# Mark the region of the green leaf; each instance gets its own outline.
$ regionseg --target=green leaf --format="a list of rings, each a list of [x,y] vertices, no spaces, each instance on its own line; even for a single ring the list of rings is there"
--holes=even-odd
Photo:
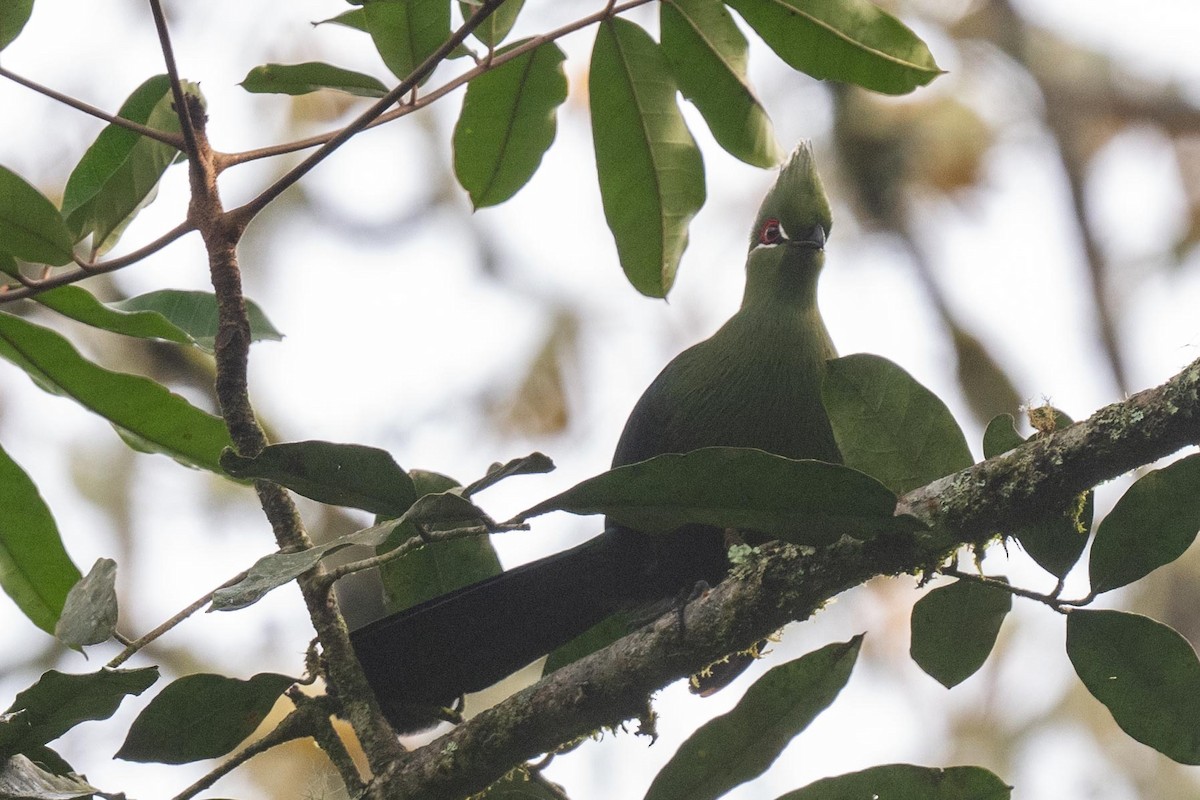
[[[868,354],[857,354],[830,361],[822,385],[822,396],[838,445],[846,464],[874,476],[899,495],[970,466],[973,462],[965,437],[944,403],[899,366],[881,357]]]
[[[165,289],[154,291],[121,301],[109,304],[110,308],[126,312],[150,311],[160,314],[192,338],[197,346],[209,353],[214,352],[218,323],[218,312],[215,295],[209,292]],[[252,341],[280,341],[284,336],[273,326],[260,306],[247,298],[246,305]]]
[[[333,24],[347,27],[364,32],[369,32],[367,24],[365,8],[359,7],[344,12],[334,17],[312,23],[314,27],[325,24]]]
[[[834,699],[848,680],[862,642],[862,634],[846,642],[831,644],[771,670],[750,687],[733,710],[706,723],[689,738],[656,776],[646,796],[646,800],[711,800],[764,772],[794,737],[808,726]]]
[[[500,562],[488,536],[482,535],[431,542],[398,558],[385,562],[380,568],[380,579],[383,586],[386,611],[393,613],[501,573]],[[410,474],[417,491],[423,497],[453,496],[453,490],[459,485],[453,479],[435,472],[413,470]],[[397,527],[387,541],[377,548],[377,553],[389,552],[419,533],[416,525],[410,522]],[[453,523],[431,526],[434,531],[454,527]]]
[[[516,475],[537,474],[543,474],[554,470],[555,466],[552,460],[541,452],[534,452],[527,456],[511,460],[503,464],[495,463],[490,466],[485,476],[473,482],[462,490],[462,494],[468,497],[494,485],[503,480]]]
[[[1108,708],[1118,725],[1130,736],[1180,763],[1200,765],[1200,663],[1189,642],[1166,625],[1143,616],[1116,611],[1075,609],[1067,617],[1066,650],[1078,676],[1092,695]]]
[[[326,504],[359,508],[389,518],[400,517],[418,499],[411,478],[386,451],[372,447],[316,441],[270,445],[254,458],[243,457],[230,450],[221,454],[221,465],[231,476],[242,479],[267,479],[309,498]]]
[[[73,586],[67,596],[63,612],[55,627],[55,636],[68,647],[81,652],[83,646],[96,644],[106,641],[112,636],[118,617],[118,602],[115,588],[116,562],[107,558],[98,558],[87,575]]]
[[[472,35],[479,41],[489,47],[494,47],[502,42],[512,29],[524,4],[524,0],[506,0],[478,26],[474,30]],[[460,0],[459,5],[461,15],[464,20],[469,19],[474,13],[479,5],[478,0]]]
[[[475,208],[495,205],[512,197],[533,175],[556,135],[556,110],[567,98],[568,83],[562,67],[565,55],[556,44],[547,43],[475,78],[469,83],[453,138],[455,173],[460,183],[469,193]]]
[[[886,94],[904,94],[928,83],[942,73],[924,42],[897,19],[866,0],[729,0],[729,3],[779,56],[792,67],[820,80],[831,79],[851,83]]]
[[[129,445],[143,451],[164,453],[183,463],[223,474],[218,463],[219,452],[232,445],[225,425],[219,418],[200,410],[159,384],[146,378],[107,370],[83,358],[67,340],[55,332],[8,314],[0,314],[0,356],[23,368],[43,390],[70,398],[112,423]]]
[[[64,192],[63,213],[77,240],[91,234],[93,252],[102,253],[111,248],[125,228],[139,212],[155,198],[159,181],[166,170],[180,154],[174,147],[111,124],[103,130],[72,172]],[[119,116],[168,133],[180,133],[179,121],[167,76],[159,75],[148,79],[131,94],[118,112]],[[184,83],[187,94],[200,96],[196,84]]]
[[[979,767],[932,768],[906,764],[889,764],[839,776],[822,779],[803,788],[781,796],[776,800],[854,800],[870,798],[885,798],[889,800],[1009,800],[1012,789],[991,772]]]
[[[247,91],[253,93],[276,93],[292,95],[303,95],[323,89],[331,89],[362,97],[382,97],[388,92],[384,84],[372,76],[319,62],[306,62],[289,65],[270,63],[252,68],[240,84]]]
[[[38,294],[33,299],[45,306],[65,316],[96,328],[139,338],[164,340],[182,344],[191,344],[194,339],[157,312],[145,311],[125,312],[103,304],[89,292],[79,286],[67,285]]]
[[[0,165],[0,250],[26,261],[56,266],[65,265],[72,260],[74,239],[57,208],[35,188],[19,176]]]
[[[910,518],[893,516],[897,496],[872,478],[847,467],[810,460],[793,460],[752,448],[706,447],[684,454],[667,454],[616,468],[589,479],[516,515],[519,521],[557,509],[576,514],[605,514],[618,524],[649,533],[665,533],[691,523],[758,532],[799,544],[818,546],[836,542],[843,534],[865,539],[885,531],[911,530],[920,525]]]
[[[380,55],[388,69],[399,79],[404,80],[427,58],[435,52],[450,36],[450,0],[370,0],[363,5],[365,25]]]
[[[1016,421],[1012,415],[1005,413],[996,416],[990,421],[985,430],[983,438],[983,450],[985,459],[989,459],[1000,455],[1021,445],[1027,441],[1016,431]]]
[[[417,499],[401,518],[404,523],[417,523],[425,525],[457,527],[467,525],[486,524],[489,520],[487,514],[462,495],[462,489],[455,488],[444,491],[424,494]]]
[[[687,225],[706,200],[703,162],[698,148],[675,102],[676,85],[660,48],[639,26],[618,17],[600,23],[593,49],[588,83],[595,156],[605,217],[615,239],[621,265],[633,287],[650,297],[665,297],[671,287],[688,239]]]
[[[1001,626],[1012,605],[1012,594],[1004,590],[968,580],[958,580],[953,583],[933,589],[917,602],[912,610],[910,656],[923,670],[947,688],[953,687],[972,675],[981,667],[993,648]]]
[[[1145,576],[1154,570],[1177,559],[1188,549],[1200,530],[1200,453],[1185,458],[1145,475],[1135,482],[1100,523],[1090,554],[1089,571],[1093,592],[1101,593],[1127,585]]]
[[[179,764],[226,755],[250,735],[265,718],[281,695],[296,679],[273,673],[260,673],[245,681],[212,674],[194,674],[176,680],[163,689],[135,719],[123,744],[115,757],[130,761]]]
[[[65,674],[52,669],[43,674],[37,683],[18,694],[5,715],[20,712],[24,730],[19,742],[9,741],[10,753],[50,742],[84,721],[107,719],[115,712],[127,695],[139,695],[158,679],[158,668],[154,666],[136,669],[105,669],[89,674]],[[8,739],[0,733],[0,740]]]
[[[1064,577],[1078,561],[1086,545],[1094,511],[1094,493],[1090,490],[1058,514],[1049,515],[1035,523],[1011,532],[1039,566],[1059,578]],[[1025,440],[1016,431],[1014,418],[1005,413],[993,419],[985,431],[983,445],[985,458],[992,458],[1038,437],[1037,433]],[[1070,418],[1054,409],[1057,429],[1071,424]]]
[[[33,6],[33,0],[5,0],[0,6],[0,50],[2,50],[17,38],[30,17]]]
[[[399,524],[398,520],[391,520],[351,533],[302,551],[269,554],[259,559],[247,572],[246,576],[236,583],[218,590],[214,593],[211,609],[218,611],[236,610],[256,603],[272,590],[289,582],[313,567],[323,558],[347,547],[355,545],[377,547],[387,540]]]
[[[765,168],[778,164],[783,154],[776,141],[771,122],[749,83],[747,75],[747,42],[721,0],[666,0],[660,4],[661,45],[683,95],[698,108],[717,142],[732,155],[746,163]]]
[[[0,797],[24,800],[67,800],[99,796],[100,790],[92,786],[81,776],[74,773],[56,774],[43,768],[34,760],[23,754],[16,754],[0,761]]]
[[[0,585],[29,619],[48,633],[53,632],[62,612],[68,594],[81,575],[63,546],[54,518],[34,483],[15,461],[0,446]]]

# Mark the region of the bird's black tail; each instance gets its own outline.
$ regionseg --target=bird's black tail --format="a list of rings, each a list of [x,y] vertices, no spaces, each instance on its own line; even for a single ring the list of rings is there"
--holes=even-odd
[[[610,535],[601,535],[572,549],[541,559],[382,619],[353,632],[350,636],[357,656],[386,716],[398,730],[415,730],[433,723],[430,709],[449,706],[461,694],[482,690],[568,641],[627,604],[635,592],[629,557]]]

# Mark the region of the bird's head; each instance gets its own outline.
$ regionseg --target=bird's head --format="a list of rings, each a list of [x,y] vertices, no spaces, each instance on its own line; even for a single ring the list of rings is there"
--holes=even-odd
[[[776,181],[762,202],[751,232],[747,269],[747,286],[743,305],[768,300],[797,304],[815,303],[817,278],[824,261],[824,246],[832,224],[830,207],[815,165],[811,144],[806,141],[798,145],[781,168]]]

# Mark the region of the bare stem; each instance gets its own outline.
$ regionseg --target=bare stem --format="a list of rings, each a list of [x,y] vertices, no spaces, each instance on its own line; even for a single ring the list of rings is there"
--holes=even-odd
[[[58,275],[36,280],[16,278],[23,285],[19,288],[0,287],[0,304],[32,297],[56,287],[76,283],[89,277],[118,270],[137,262],[162,249],[184,235],[196,229],[191,221],[184,221],[152,242],[124,256],[100,263],[77,262],[79,269],[62,273]]]
[[[124,663],[137,652],[181,623],[209,603],[219,589],[234,585],[244,579],[247,574],[244,570],[220,586],[211,590],[149,632],[135,640],[126,642],[126,648],[107,664],[109,669],[114,669]]]
[[[176,148],[182,150],[185,144],[182,136],[169,132],[155,129],[122,117],[110,114],[101,109],[25,78],[0,66],[0,76],[89,115]]]
[[[310,730],[312,726],[307,714],[296,709],[283,720],[277,727],[260,739],[249,745],[205,775],[174,797],[173,800],[188,800],[210,787],[223,777],[255,756],[281,744],[311,735]]]
[[[1074,604],[1068,601],[1063,601],[1053,596],[1036,592],[1012,585],[1004,581],[975,573],[962,571],[956,568],[947,568],[939,571],[944,575],[975,583],[1009,593],[1013,595],[1040,602],[1061,613],[1063,605]]]
[[[359,130],[372,128],[408,115],[427,106],[477,77],[546,44],[649,2],[651,0],[629,0],[615,5],[609,3],[604,9],[541,35],[533,37],[521,45],[483,60],[475,67],[455,77],[436,89],[426,91],[415,101],[388,112],[373,114],[375,108],[390,106],[381,100],[361,115],[352,125],[370,115],[370,119]],[[342,133],[343,129],[288,143],[232,154],[222,154],[219,159],[222,167],[290,153],[328,144]]]
[[[435,51],[417,66],[410,75],[348,125],[336,133],[315,152],[275,182],[251,201],[232,212],[244,225],[271,202],[344,144],[367,127],[390,107],[399,101],[465,40],[467,36],[493,12],[505,0],[483,0],[476,11]]]
[[[184,145],[184,151],[194,166],[198,152],[195,132],[191,112],[185,100],[185,94],[181,83],[163,10],[161,0],[149,0],[149,2],[173,97],[176,111],[179,117]]]

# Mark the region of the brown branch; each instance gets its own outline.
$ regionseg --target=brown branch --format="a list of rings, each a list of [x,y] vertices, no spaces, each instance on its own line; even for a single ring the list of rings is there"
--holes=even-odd
[[[513,766],[601,728],[646,715],[648,697],[663,686],[691,674],[737,648],[746,647],[790,621],[808,618],[841,592],[876,576],[916,572],[941,562],[963,544],[984,542],[996,531],[1013,529],[1061,505],[1091,487],[1200,441],[1200,360],[1164,384],[1097,411],[1091,418],[913,491],[901,498],[897,513],[911,513],[932,527],[929,532],[862,542],[845,539],[808,557],[787,545],[774,545],[703,598],[686,606],[682,630],[675,611],[607,648],[558,671],[396,763],[385,779],[391,796],[449,800],[477,792],[505,774]]]
[[[548,43],[639,6],[647,4],[651,0],[628,0],[622,4],[607,8],[543,34],[531,38],[523,43],[501,54],[494,54],[478,63],[475,67],[455,77],[436,89],[424,91],[420,98],[397,109],[381,114],[363,127],[364,130],[401,118],[425,107],[483,74]],[[301,140],[233,154],[220,154],[218,164],[221,169],[240,163],[297,152],[328,143],[341,132],[331,131]]]
[[[271,202],[344,144],[363,130],[412,90],[460,45],[474,29],[496,10],[506,0],[482,0],[476,11],[440,46],[414,69],[412,73],[349,124],[340,130],[311,155],[273,183],[256,197],[231,213],[245,225]]]
[[[110,114],[99,108],[44,86],[10,71],[0,66],[0,77],[3,77],[70,107],[114,125],[123,128],[182,150],[184,146],[184,141],[181,135],[155,129],[122,117]]]
[[[65,272],[55,276],[36,280],[17,277],[22,287],[15,289],[9,286],[0,287],[0,304],[32,297],[54,288],[65,285],[76,283],[92,276],[116,271],[137,262],[162,249],[179,238],[196,229],[190,221],[185,221],[152,242],[126,255],[106,262],[94,263],[77,262],[80,266],[79,270]]]
[[[192,113],[188,109],[174,54],[161,0],[149,0],[149,3],[166,69],[176,112],[179,118],[184,146],[181,148],[193,162],[198,153]]]
[[[244,579],[248,573],[243,571],[221,585],[209,591],[192,603],[147,633],[135,640],[123,641],[125,649],[106,664],[108,669],[115,669],[143,648],[178,625],[208,604],[219,589],[234,585]]]

